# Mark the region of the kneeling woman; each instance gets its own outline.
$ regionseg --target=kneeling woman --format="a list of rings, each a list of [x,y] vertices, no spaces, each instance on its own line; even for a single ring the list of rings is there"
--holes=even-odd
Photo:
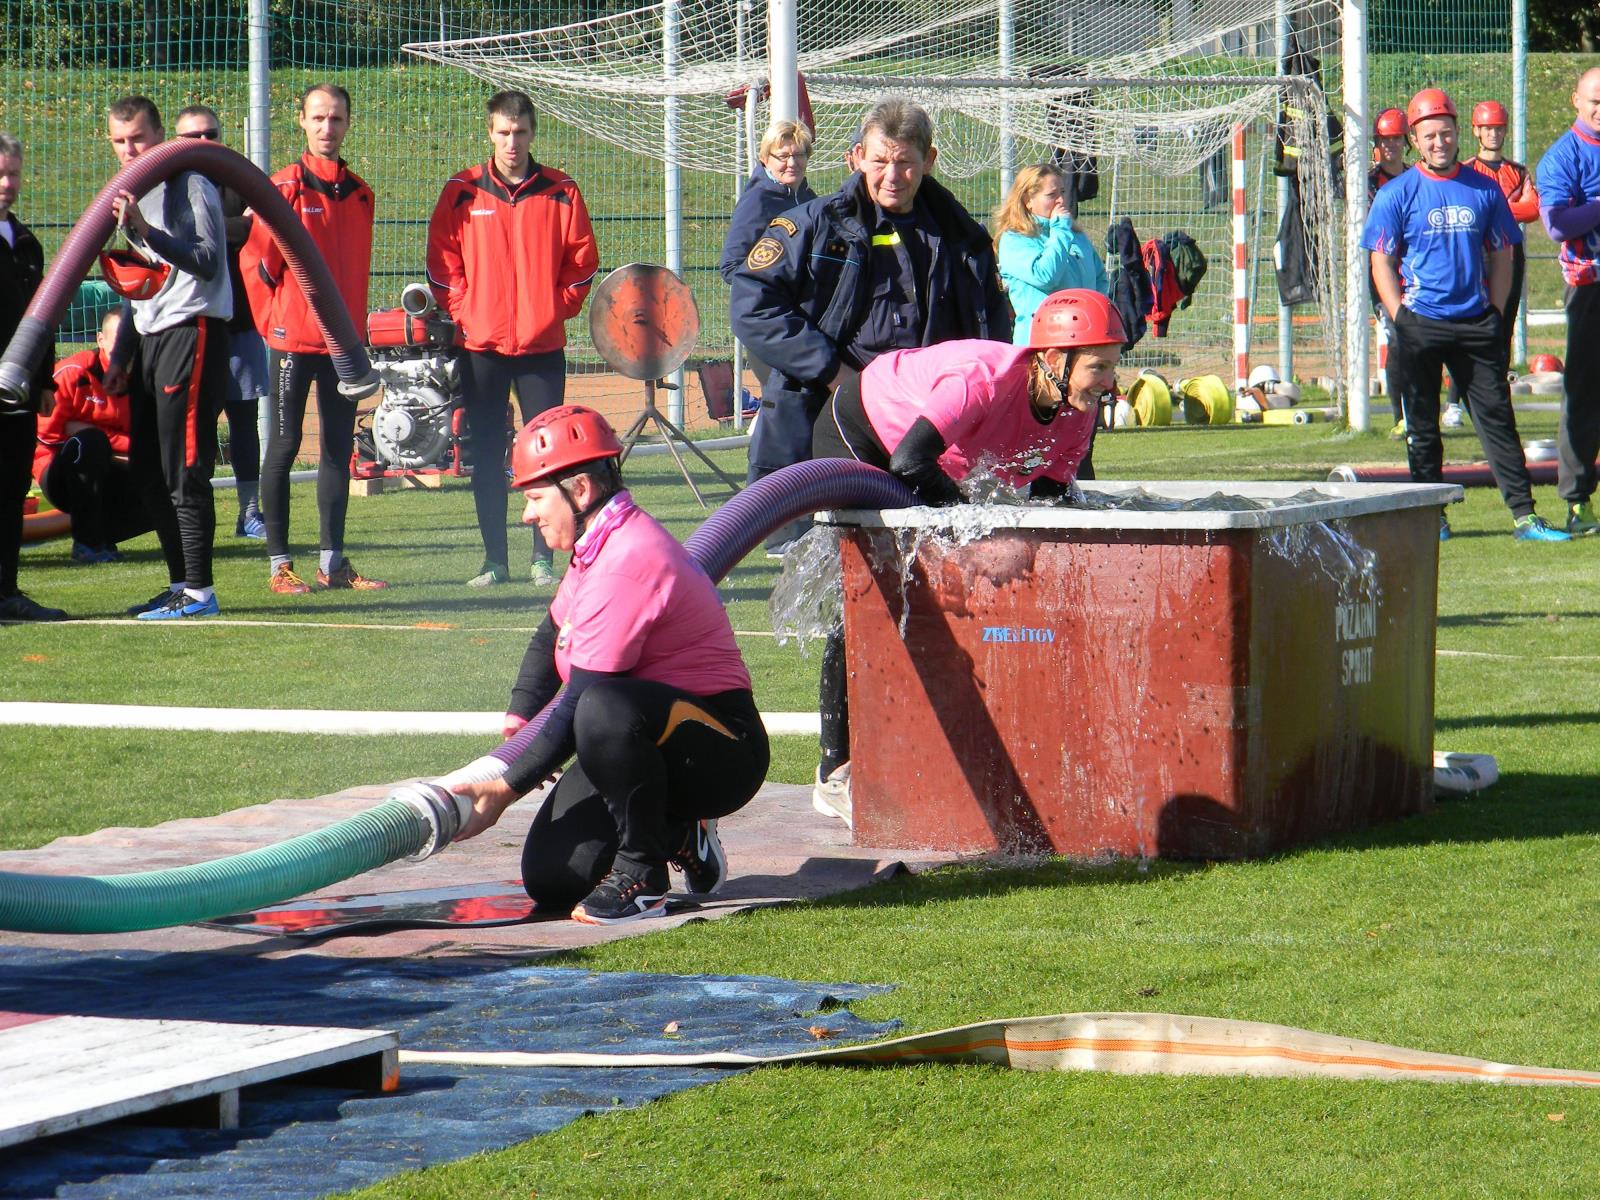
[[[521,859],[524,885],[539,911],[569,909],[578,922],[612,924],[665,915],[670,865],[680,871],[688,895],[708,894],[721,885],[727,867],[714,822],[748,803],[764,781],[769,759],[767,736],[752,696],[751,681],[713,583],[671,534],[633,502],[619,475],[620,443],[603,416],[571,404],[540,414],[520,431],[513,449],[513,486],[526,492],[524,523],[537,524],[550,547],[573,555],[546,618],[532,638],[512,693],[506,731],[512,732],[566,687],[541,729],[499,780],[457,787],[475,809],[458,837],[472,837],[493,825],[510,804],[548,779],[576,755],[532,823]]]
[[[883,354],[868,365],[855,387],[840,386],[820,415],[812,438],[814,458],[853,458],[891,472],[910,487],[922,504],[949,505],[965,499],[960,484],[980,463],[999,480],[1041,499],[1069,494],[1078,466],[1089,447],[1101,396],[1112,390],[1126,332],[1107,296],[1086,288],[1054,291],[1036,308],[1025,345],[969,340]],[[830,636],[823,655],[820,697],[822,753],[812,800],[818,811],[851,821],[848,721],[842,637]]]

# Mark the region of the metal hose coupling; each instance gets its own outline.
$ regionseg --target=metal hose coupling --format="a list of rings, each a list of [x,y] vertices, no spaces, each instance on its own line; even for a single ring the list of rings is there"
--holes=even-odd
[[[454,840],[467,816],[469,805],[467,801],[435,783],[420,781],[402,785],[390,792],[388,800],[404,803],[416,812],[426,830],[426,835],[418,850],[407,857],[407,861],[420,862],[440,852]]]

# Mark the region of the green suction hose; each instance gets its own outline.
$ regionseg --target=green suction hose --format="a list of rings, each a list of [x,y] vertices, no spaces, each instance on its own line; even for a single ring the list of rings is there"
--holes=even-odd
[[[457,827],[458,811],[453,799],[439,789],[420,785],[396,790],[383,804],[319,831],[253,851],[190,866],[112,876],[68,877],[0,872],[0,929],[25,932],[96,934],[159,928],[243,912],[316,890],[403,857],[429,854],[449,841]]]

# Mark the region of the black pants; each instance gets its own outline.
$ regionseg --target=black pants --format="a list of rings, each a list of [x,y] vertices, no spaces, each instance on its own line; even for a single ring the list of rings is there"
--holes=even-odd
[[[0,408],[0,600],[18,591],[18,572],[24,520],[23,505],[31,484],[31,465],[36,444],[37,418],[31,410],[15,411]]]
[[[1562,403],[1558,439],[1558,492],[1567,503],[1580,503],[1590,498],[1596,489],[1595,459],[1600,450],[1600,284],[1566,289],[1567,341]]]
[[[509,440],[505,412],[511,390],[514,385],[523,424],[539,414],[564,403],[565,379],[565,351],[558,350],[545,353],[515,356],[476,351],[464,354],[462,365],[470,450],[473,467],[472,483],[476,515],[487,561],[509,566],[507,538],[507,479],[504,468]],[[552,556],[537,527],[532,527],[532,559],[549,562]]]
[[[725,816],[745,806],[764,782],[769,760],[768,738],[750,691],[732,691],[701,698],[661,682],[621,677],[596,682],[583,693],[575,713],[576,761],[562,776],[531,825],[522,855],[523,883],[541,911],[563,911],[585,898],[615,864],[636,873],[663,866],[682,845],[695,820]]]
[[[1523,245],[1519,244],[1512,247],[1512,281],[1504,315],[1502,340],[1505,360],[1509,363],[1517,316],[1520,308],[1526,271],[1526,257]],[[1446,402],[1453,404],[1462,404],[1462,391],[1453,374]],[[1468,406],[1470,412],[1470,400]]]
[[[130,465],[161,544],[171,582],[183,582],[193,588],[212,587],[212,557],[215,529],[215,506],[211,480],[217,452],[216,422],[227,388],[229,338],[225,321],[203,317],[140,338],[130,377]]]
[[[289,556],[290,473],[301,444],[310,388],[314,381],[317,391],[320,454],[317,481],[317,500],[320,524],[320,549],[342,553],[349,498],[350,467],[357,402],[338,391],[338,377],[331,356],[325,354],[295,353],[273,350],[270,355],[269,434],[261,475],[260,506],[267,529],[267,546],[270,556]]]
[[[121,542],[151,531],[155,524],[147,514],[130,466],[114,456],[108,437],[101,429],[91,427],[78,431],[58,448],[40,480],[43,493],[58,510],[71,514],[73,540],[95,549],[111,548]]]
[[[1515,518],[1534,512],[1530,480],[1513,412],[1507,381],[1502,319],[1492,307],[1476,318],[1438,321],[1401,306],[1396,321],[1396,339],[1390,350],[1391,363],[1397,353],[1404,356],[1403,369],[1407,377],[1404,405],[1408,462],[1413,482],[1442,482],[1443,448],[1439,425],[1442,370],[1445,366],[1461,385],[1473,416],[1473,423],[1504,500]]]
[[[1406,386],[1405,361],[1404,355],[1396,352],[1396,337],[1394,323],[1380,302],[1375,300],[1376,317],[1384,332],[1388,350],[1385,366],[1385,390],[1390,402],[1394,422],[1398,424],[1403,418],[1403,398]],[[1452,394],[1456,388],[1452,378]]]

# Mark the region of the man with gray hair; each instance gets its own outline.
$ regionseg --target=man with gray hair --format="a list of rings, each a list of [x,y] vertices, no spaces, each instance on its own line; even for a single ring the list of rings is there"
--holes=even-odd
[[[31,380],[29,403],[20,408],[0,407],[0,622],[25,621],[58,621],[67,618],[62,610],[41,606],[19,590],[18,580],[24,504],[31,482],[31,467],[36,443],[38,411],[41,399],[49,393],[54,361],[53,342],[42,356]],[[40,243],[12,211],[21,189],[23,148],[12,134],[0,132],[0,344],[9,343],[43,276],[43,255]]]
[[[1010,340],[1013,315],[999,282],[991,236],[930,173],[936,159],[931,118],[924,109],[902,98],[878,102],[862,120],[855,170],[839,190],[773,218],[730,279],[732,330],[753,354],[774,367],[748,451],[750,480],[811,457],[812,428],[834,389],[851,382],[879,354],[960,339]],[[851,820],[842,639],[831,639],[822,661],[822,752],[812,801],[819,811]],[[783,550],[769,541],[769,555]]]

